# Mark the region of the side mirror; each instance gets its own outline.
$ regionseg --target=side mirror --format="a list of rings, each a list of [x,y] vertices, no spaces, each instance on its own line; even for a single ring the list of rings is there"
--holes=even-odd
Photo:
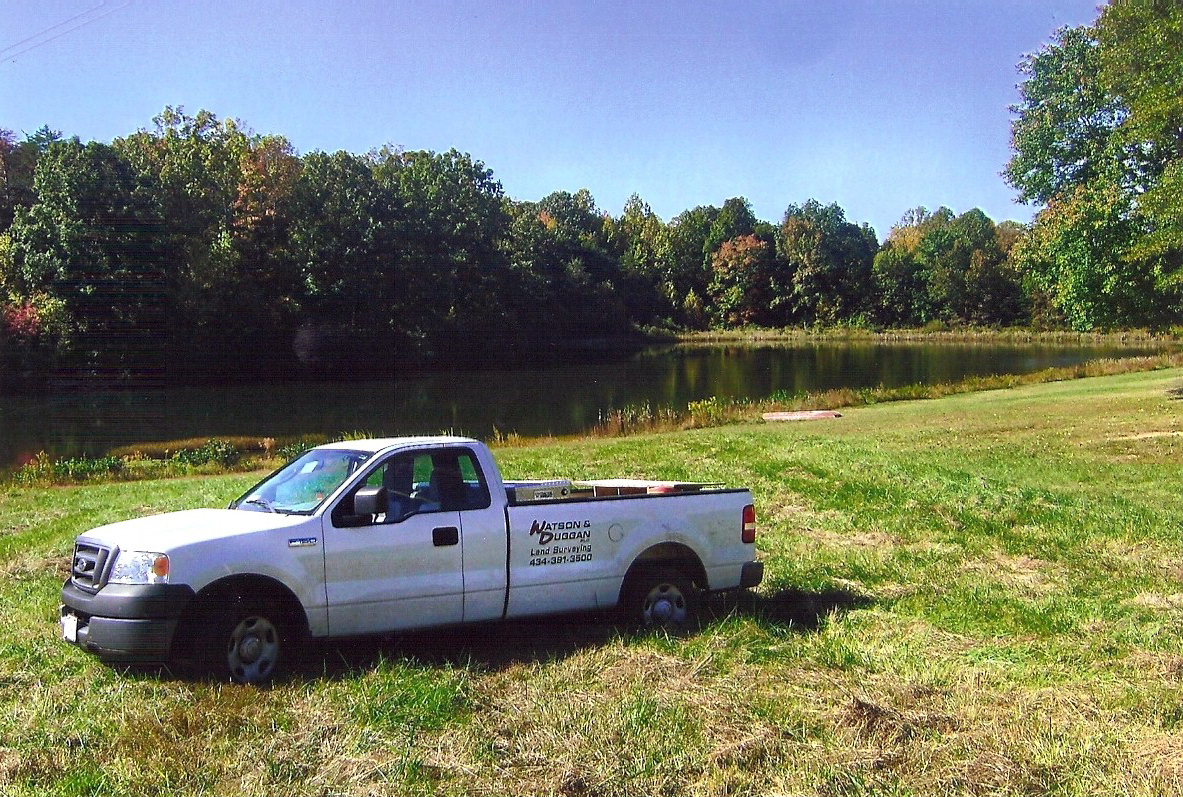
[[[371,516],[386,513],[388,508],[387,492],[385,487],[365,487],[358,490],[354,496],[354,513],[363,516]]]

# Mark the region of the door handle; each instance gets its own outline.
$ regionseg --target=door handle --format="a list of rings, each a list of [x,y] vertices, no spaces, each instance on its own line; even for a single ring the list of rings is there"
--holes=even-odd
[[[456,527],[437,527],[432,530],[433,545],[439,547],[457,545],[459,541],[459,529]]]

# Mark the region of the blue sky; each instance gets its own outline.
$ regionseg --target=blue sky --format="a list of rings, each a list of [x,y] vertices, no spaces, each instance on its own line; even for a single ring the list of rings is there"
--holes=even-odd
[[[745,195],[760,218],[778,223],[788,205],[812,198],[841,204],[851,221],[871,223],[882,238],[909,207],[947,205],[958,213],[979,206],[995,220],[1031,218],[999,176],[1009,156],[1009,105],[1018,100],[1016,63],[1064,25],[1090,24],[1098,15],[1093,0],[753,2],[375,2],[96,0],[3,0],[0,33],[0,126],[23,134],[44,126],[103,142],[146,126],[166,104],[241,119],[257,132],[285,134],[300,153],[316,150],[364,152],[384,144],[420,149],[467,151],[488,165],[511,198],[535,200],[554,190],[590,189],[601,209],[618,215],[630,194],[638,193],[664,220],[693,206]]]

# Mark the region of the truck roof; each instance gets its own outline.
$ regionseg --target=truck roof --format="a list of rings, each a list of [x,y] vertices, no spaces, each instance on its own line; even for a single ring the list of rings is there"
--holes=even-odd
[[[441,445],[461,443],[468,444],[475,444],[479,442],[474,439],[463,437],[437,435],[435,436],[418,436],[360,439],[339,441],[325,444],[317,447],[324,449],[339,449],[377,453],[393,447],[398,447],[424,445]]]

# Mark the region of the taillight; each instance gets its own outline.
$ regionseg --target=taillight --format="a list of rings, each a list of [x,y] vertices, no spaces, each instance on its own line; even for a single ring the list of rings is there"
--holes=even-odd
[[[743,521],[741,538],[743,543],[754,543],[756,536],[756,522],[755,509],[754,505],[746,505],[743,510]]]

